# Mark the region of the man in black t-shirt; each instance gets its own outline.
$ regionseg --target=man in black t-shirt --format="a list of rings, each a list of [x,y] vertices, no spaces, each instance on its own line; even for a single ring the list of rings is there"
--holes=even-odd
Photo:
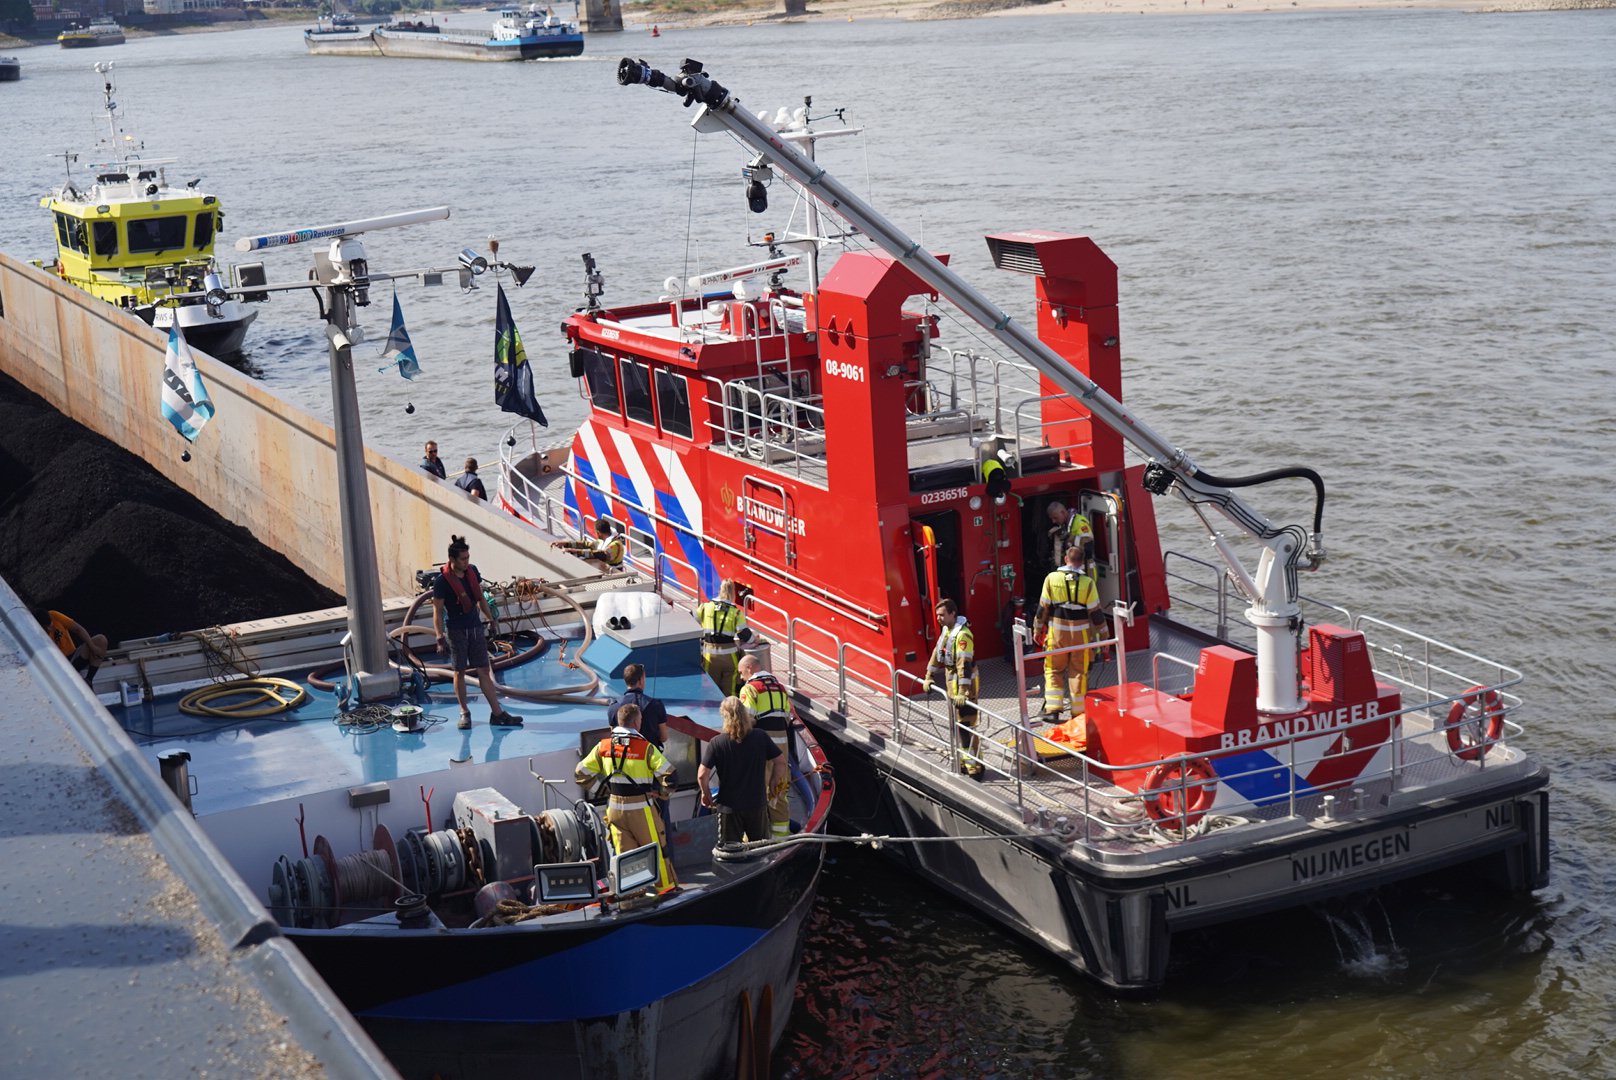
[[[706,744],[697,776],[702,804],[720,813],[719,839],[722,844],[770,838],[767,791],[787,781],[786,759],[767,733],[754,728],[751,715],[736,696],[725,698],[720,708],[724,731]],[[721,784],[717,799],[711,793],[711,781],[716,772]]]

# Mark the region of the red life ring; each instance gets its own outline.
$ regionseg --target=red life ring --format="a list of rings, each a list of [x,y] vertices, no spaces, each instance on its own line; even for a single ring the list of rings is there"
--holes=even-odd
[[[1181,758],[1157,765],[1148,775],[1139,793],[1144,799],[1145,809],[1152,819],[1186,829],[1198,822],[1211,807],[1216,795],[1217,776],[1204,758]]]
[[[1503,734],[1504,707],[1496,691],[1480,686],[1473,686],[1464,692],[1451,706],[1445,726],[1448,744],[1452,753],[1461,760],[1476,761],[1483,758],[1492,744],[1498,741]],[[1486,722],[1485,739],[1477,739],[1482,720]]]

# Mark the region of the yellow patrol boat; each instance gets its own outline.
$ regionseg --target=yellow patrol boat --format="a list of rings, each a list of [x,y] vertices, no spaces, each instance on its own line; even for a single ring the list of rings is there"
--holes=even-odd
[[[257,312],[224,292],[224,281],[214,257],[215,236],[224,216],[218,199],[197,189],[198,179],[171,189],[165,172],[176,160],[143,157],[140,143],[125,132],[114,96],[111,62],[95,64],[95,70],[104,77],[105,107],[110,136],[109,159],[88,165],[91,181],[81,190],[73,170],[78,155],[65,155],[69,176],[60,191],[39,201],[52,212],[57,245],[55,262],[38,264],[97,297],[130,310],[154,327],[166,331],[177,317],[190,344],[219,358],[238,352]],[[262,265],[230,268],[232,286],[263,283]],[[249,299],[266,300],[266,293]]]

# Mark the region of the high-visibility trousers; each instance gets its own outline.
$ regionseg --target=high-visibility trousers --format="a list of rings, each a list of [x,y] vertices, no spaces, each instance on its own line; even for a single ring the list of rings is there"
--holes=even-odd
[[[659,845],[658,856],[659,881],[662,888],[666,889],[676,883],[659,814],[648,799],[621,803],[614,797],[609,805],[605,817],[614,849],[620,854],[654,842]]]
[[[1045,676],[1044,709],[1046,714],[1057,714],[1069,705],[1074,715],[1082,710],[1087,681],[1091,650],[1061,653],[1045,656]],[[1051,625],[1044,648],[1053,650],[1088,643],[1089,637],[1087,629],[1071,630]]]
[[[711,646],[703,644],[703,668],[726,697],[736,694],[737,652],[735,645],[721,645]]]
[[[788,768],[787,780],[776,789],[768,789],[768,805],[771,835],[777,837],[790,835],[790,777]],[[768,734],[789,763],[789,730],[778,730],[774,728],[762,728],[761,722],[758,726]],[[769,766],[765,764],[765,784],[767,789]],[[787,722],[782,720],[782,725]]]
[[[968,683],[962,685],[958,680],[951,678],[948,683],[948,691],[954,706],[959,744],[959,763],[962,768],[970,772],[980,772],[984,767],[978,754],[979,746],[979,736],[976,725],[978,717],[977,704],[979,692],[978,681],[974,678]]]

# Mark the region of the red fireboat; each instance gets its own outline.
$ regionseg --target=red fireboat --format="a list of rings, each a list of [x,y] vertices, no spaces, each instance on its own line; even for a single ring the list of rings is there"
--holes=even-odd
[[[618,78],[697,102],[695,129],[729,134],[756,153],[744,170],[752,202],[777,177],[812,199],[805,232],[765,236],[754,261],[692,277],[654,302],[603,307],[604,276],[587,254],[585,304],[562,325],[591,412],[568,446],[505,457],[500,502],[512,514],[586,535],[604,518],[627,538],[630,570],[692,605],[737,581],[751,627],[838,771],[846,824],[920,875],[1111,988],[1151,991],[1165,983],[1174,933],[1374,887],[1461,863],[1483,864],[1502,889],[1521,894],[1547,884],[1547,769],[1519,746],[1519,671],[1404,627],[1303,597],[1298,577],[1323,563],[1324,481],[1306,467],[1231,478],[1210,475],[1123,403],[1117,267],[1092,238],[1036,229],[987,236],[995,267],[1031,278],[1037,329],[1029,332],[819,165],[815,144],[855,129],[819,126],[806,108],[760,120],[691,60],[676,76],[624,59]],[[1035,634],[1045,583],[1069,537],[1084,535],[1091,628],[1059,643]],[[1212,538],[1212,560],[1162,548],[1153,501],[1167,496],[1187,502]],[[974,634],[977,690],[938,676],[930,661],[958,627],[934,614],[948,600]],[[1246,492],[1300,479],[1313,489],[1311,518],[1278,526],[1246,503]],[[842,251],[820,276],[833,241],[854,236],[875,247]],[[950,319],[963,314],[970,343],[949,346]]]

